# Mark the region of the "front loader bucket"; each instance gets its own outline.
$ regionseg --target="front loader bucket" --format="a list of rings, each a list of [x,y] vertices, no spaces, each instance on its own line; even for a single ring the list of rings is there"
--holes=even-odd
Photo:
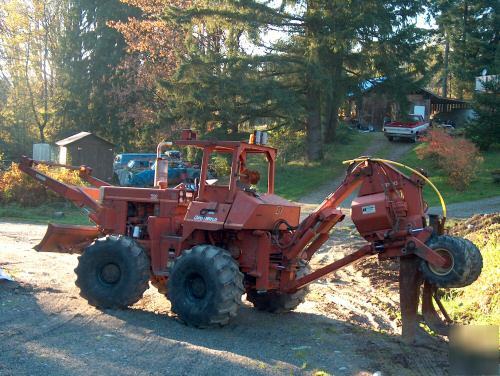
[[[33,248],[37,251],[42,252],[71,253],[82,253],[83,249],[99,236],[99,229],[95,226],[66,225],[52,224],[49,223],[46,234],[40,243]]]

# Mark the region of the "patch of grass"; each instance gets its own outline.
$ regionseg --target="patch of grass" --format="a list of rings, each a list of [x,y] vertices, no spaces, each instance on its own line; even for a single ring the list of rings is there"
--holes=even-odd
[[[456,226],[449,231],[454,235],[463,236],[475,243],[480,249],[483,259],[483,268],[478,280],[469,286],[459,289],[450,289],[446,291],[442,301],[453,320],[464,324],[487,325],[500,325],[500,319],[500,215],[495,214],[484,216],[476,216]]]
[[[322,370],[314,370],[313,372],[313,376],[329,376],[331,375],[327,372]]]
[[[500,150],[493,150],[482,153],[484,160],[471,184],[462,191],[457,190],[448,184],[446,175],[430,160],[419,160],[415,151],[423,145],[418,145],[407,153],[401,162],[413,168],[423,168],[428,174],[430,179],[440,191],[444,198],[446,203],[454,203],[472,201],[500,195],[500,184],[493,182],[492,171],[500,168]],[[439,200],[431,187],[426,186],[424,190],[424,198],[430,206],[439,206]]]
[[[80,210],[68,202],[61,202],[42,205],[34,207],[24,207],[14,203],[10,204],[0,205],[0,218],[4,221],[8,221],[32,223],[46,223],[51,222],[65,224],[79,224],[88,225],[90,222],[85,214]],[[57,212],[61,212],[65,213],[62,217],[58,217],[54,214]]]
[[[275,193],[290,200],[296,200],[308,193],[313,191],[333,178],[340,176],[346,167],[342,163],[343,160],[351,159],[357,157],[362,154],[370,142],[373,135],[369,133],[360,133],[353,131],[347,143],[337,143],[324,146],[325,159],[321,162],[308,163],[304,161],[293,161],[283,164],[278,165],[276,169],[275,186]]]

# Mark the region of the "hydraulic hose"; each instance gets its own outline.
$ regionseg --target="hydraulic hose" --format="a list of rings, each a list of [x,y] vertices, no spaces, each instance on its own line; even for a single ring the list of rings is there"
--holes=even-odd
[[[404,164],[397,162],[389,160],[377,158],[371,158],[368,157],[364,158],[358,158],[341,162],[344,164],[348,164],[364,162],[368,160],[376,162],[380,162],[405,168],[414,173],[426,181],[433,189],[437,195],[440,201],[443,213],[443,218],[446,219],[447,215],[447,211],[445,202],[440,192],[430,179],[418,171]]]

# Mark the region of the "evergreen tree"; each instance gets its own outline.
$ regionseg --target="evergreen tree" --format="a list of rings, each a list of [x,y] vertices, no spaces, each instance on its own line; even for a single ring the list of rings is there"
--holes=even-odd
[[[500,100],[500,79],[497,78],[485,83],[483,88],[486,90],[475,93],[473,104],[473,108],[476,113],[476,117],[467,125],[466,131],[467,137],[479,146],[483,150],[487,150],[496,143],[498,144],[500,139],[500,122],[499,118]]]
[[[439,0],[431,3],[431,13],[435,19],[444,45],[443,52],[443,65],[442,82],[444,95],[448,92],[447,87],[451,87],[451,96],[462,98],[471,98],[473,92],[475,77],[480,75],[482,70],[486,69],[491,74],[497,74],[500,66],[500,51],[499,47],[500,31],[499,2],[495,0]]]
[[[207,97],[211,112],[221,127],[232,127],[219,116],[232,107],[235,97],[243,103],[253,103],[253,108],[265,109],[267,103],[280,100],[273,97],[277,91],[264,90],[261,95],[254,95],[264,85],[276,85],[287,100],[277,105],[265,114],[267,118],[276,121],[282,119],[303,126],[307,135],[307,156],[309,160],[322,159],[322,141],[331,142],[335,137],[339,109],[349,92],[369,78],[384,75],[388,83],[397,82],[396,88],[402,88],[404,82],[411,82],[424,77],[426,51],[422,48],[427,33],[415,27],[415,18],[425,1],[408,2],[356,1],[351,2],[315,0],[285,3],[277,9],[270,4],[249,0],[248,1],[198,2],[186,10],[175,10],[168,15],[186,26],[189,34],[198,41],[189,45],[188,51],[199,50],[186,58],[179,78],[183,80],[172,83],[169,90],[177,108],[189,106],[195,110],[190,116],[207,115],[207,108],[198,105]],[[231,28],[239,29],[247,42],[259,46],[265,45],[262,34],[270,30],[278,30],[283,36],[280,40],[267,46],[264,54],[249,54],[242,50],[230,58],[228,44]],[[216,25],[224,30],[222,44],[204,48],[204,41],[213,39],[215,28],[210,25]],[[242,119],[255,122],[262,117],[262,113],[238,105]],[[246,80],[230,86],[233,78]],[[186,91],[185,82],[192,82],[191,89]],[[184,116],[179,110],[178,116],[181,120]],[[268,82],[262,77],[273,77]],[[196,87],[204,90],[202,96]],[[397,97],[397,90],[392,93]]]
[[[112,94],[115,87],[120,85],[123,77],[116,73],[126,54],[127,45],[122,35],[108,24],[113,21],[122,21],[137,13],[137,10],[117,0],[67,0],[64,30],[60,39],[59,69],[63,91],[62,104],[59,115],[64,121],[61,132],[66,134],[78,130],[84,130],[96,132],[116,143],[126,146],[133,136],[129,124],[120,123],[119,113],[124,109],[120,107],[116,97]]]

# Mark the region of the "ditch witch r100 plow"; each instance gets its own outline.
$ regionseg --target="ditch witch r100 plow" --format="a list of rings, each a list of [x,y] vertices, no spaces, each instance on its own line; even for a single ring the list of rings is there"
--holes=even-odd
[[[443,201],[443,217],[426,216],[427,206],[422,197],[423,184],[432,184],[421,172],[411,169],[413,175],[407,176],[394,167],[399,163],[374,158],[362,157],[349,161],[345,179],[313,212],[300,222],[300,207],[274,194],[276,149],[257,143],[253,137],[247,142],[197,140],[194,132],[186,130],[179,141],[159,143],[158,147],[154,189],[111,186],[91,176],[91,169],[87,167],[76,168],[92,187],[77,187],[64,184],[36,170],[37,162],[24,157],[20,166],[23,171],[54,191],[86,210],[94,226],[75,226],[49,225],[47,234],[37,247],[37,251],[79,253],[76,283],[82,296],[93,306],[104,308],[123,308],[138,302],[150,282],[170,300],[173,311],[187,324],[199,327],[227,324],[241,306],[243,294],[259,310],[278,312],[293,310],[305,299],[308,284],[362,258],[376,255],[379,259],[400,258],[400,297],[404,340],[413,341],[419,319],[418,306],[422,301],[422,316],[430,328],[445,335],[451,323],[436,293],[437,288],[464,287],[475,281],[481,272],[482,258],[478,248],[467,240],[443,234],[446,211]],[[356,189],[358,193],[352,204],[352,221],[367,243],[356,252],[312,272],[308,262],[329,237],[330,230],[345,217],[338,207]],[[200,179],[192,184],[182,183],[174,187],[168,187],[168,160],[163,157],[164,148],[172,146],[200,148],[203,153]],[[232,161],[230,177],[226,183],[207,178],[209,161],[216,154],[222,154]],[[261,174],[248,168],[247,157],[260,153],[267,162],[267,192],[260,194],[254,188]]]

